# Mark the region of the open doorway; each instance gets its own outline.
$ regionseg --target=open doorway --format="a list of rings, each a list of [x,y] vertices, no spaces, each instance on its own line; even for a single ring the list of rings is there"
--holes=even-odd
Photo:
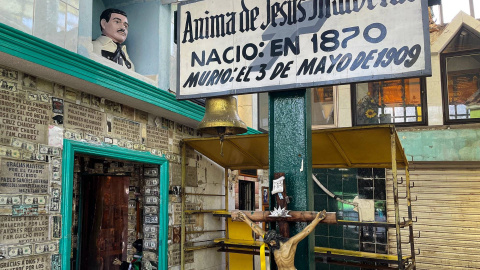
[[[158,269],[167,270],[168,208],[168,193],[169,185],[168,162],[164,157],[153,155],[148,152],[136,151],[118,147],[100,146],[69,140],[64,140],[62,168],[62,203],[61,207],[62,225],[60,245],[61,269],[67,270],[74,269],[80,269],[80,253],[84,244],[86,249],[102,247],[101,241],[95,242],[89,241],[83,242],[83,210],[82,206],[84,201],[97,200],[93,197],[83,194],[80,183],[85,183],[92,180],[80,181],[92,177],[113,177],[111,181],[116,181],[115,177],[129,177],[128,191],[127,230],[127,245],[121,247],[121,260],[130,259],[133,254],[132,243],[137,239],[143,239],[143,254],[142,263],[147,260],[152,263],[152,269]],[[115,233],[115,229],[106,236],[113,236],[114,242],[103,241],[115,248],[115,243],[124,241],[124,233]],[[123,209],[115,215],[115,210],[112,211],[115,222],[119,221],[114,217],[124,217]],[[96,197],[111,193],[113,189],[107,186],[108,192],[95,193]],[[102,269],[100,268],[90,268],[86,266],[81,269]],[[125,185],[120,185],[121,189],[126,191]],[[106,223],[110,222],[108,217],[105,217]],[[103,265],[107,264],[105,256]],[[82,163],[79,157],[84,157]]]
[[[82,220],[80,221],[82,224],[79,234],[82,235],[79,246],[81,247],[79,251],[80,265],[79,269],[102,269],[109,270],[118,268],[111,263],[117,258],[127,262],[127,258],[128,232],[128,199],[129,177],[123,176],[92,176],[82,179],[82,192],[83,199],[80,207],[83,211]]]
[[[247,181],[239,180],[239,210],[249,210],[254,211],[255,209],[255,182],[251,181]]]
[[[135,255],[142,256],[142,265],[153,258],[157,250],[156,242],[159,234],[152,234],[151,231],[158,232],[158,222],[159,170],[158,166],[113,159],[83,155],[75,155],[73,194],[72,237],[71,269],[82,270],[92,269],[105,270],[117,270],[121,268],[113,263],[115,259],[126,262],[131,262]],[[143,252],[133,248],[132,243],[139,239],[144,239]],[[153,260],[152,265],[158,265]],[[149,230],[144,230],[146,226]]]

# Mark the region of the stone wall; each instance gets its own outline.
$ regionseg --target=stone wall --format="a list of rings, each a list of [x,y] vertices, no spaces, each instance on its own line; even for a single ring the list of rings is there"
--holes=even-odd
[[[0,67],[0,269],[29,269],[30,265],[37,269],[60,269],[59,243],[61,228],[62,153],[63,139],[75,140],[97,145],[110,144],[129,149],[149,152],[154,155],[165,156],[169,161],[170,182],[169,229],[169,266],[178,265],[179,246],[180,200],[181,170],[180,141],[184,138],[200,136],[194,129],[158,115],[154,115],[110,100],[35,77],[17,70]],[[195,193],[224,194],[224,170],[189,148],[187,156],[187,192]],[[220,230],[224,227],[224,220],[202,215],[192,215],[187,219],[188,231]],[[187,207],[191,209],[224,209],[223,197],[213,197],[197,195],[187,198]],[[207,255],[216,259],[194,269],[221,269],[222,256],[213,249],[187,254],[187,263],[198,263]],[[222,236],[220,234],[199,233],[188,234],[187,241],[200,242]]]

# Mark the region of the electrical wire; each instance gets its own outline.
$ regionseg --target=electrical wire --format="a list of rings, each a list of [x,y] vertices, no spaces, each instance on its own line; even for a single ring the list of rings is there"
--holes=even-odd
[[[315,176],[313,173],[312,176],[313,179],[320,188],[327,194],[331,197],[338,201],[343,203],[346,204],[352,205],[356,207],[358,207],[358,203],[350,202],[344,200],[340,198],[331,192],[323,186],[320,182]]]

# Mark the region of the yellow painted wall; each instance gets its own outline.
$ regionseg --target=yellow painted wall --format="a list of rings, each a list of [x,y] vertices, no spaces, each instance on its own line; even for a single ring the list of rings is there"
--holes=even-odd
[[[234,239],[249,240],[253,240],[251,228],[247,224],[243,222],[232,222],[230,217],[228,219],[229,237],[227,238]],[[230,265],[229,270],[248,270],[253,269],[253,255],[233,253],[229,253],[230,259]]]

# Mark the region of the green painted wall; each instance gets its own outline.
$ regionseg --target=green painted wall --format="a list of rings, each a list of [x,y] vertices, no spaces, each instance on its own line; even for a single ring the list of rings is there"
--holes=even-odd
[[[480,128],[472,128],[468,129],[454,129],[432,130],[402,131],[398,133],[403,148],[404,148],[408,161],[480,161]]]

